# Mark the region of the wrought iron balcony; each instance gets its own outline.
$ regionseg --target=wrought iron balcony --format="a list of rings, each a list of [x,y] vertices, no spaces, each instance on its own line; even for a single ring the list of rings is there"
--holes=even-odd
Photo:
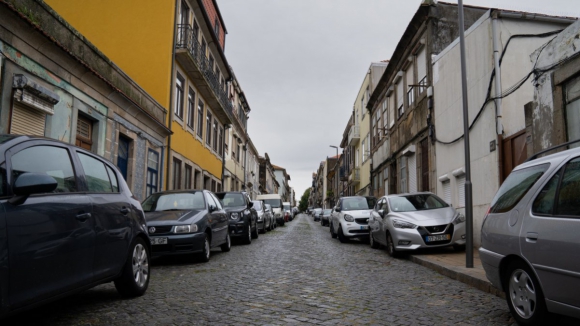
[[[340,170],[339,175],[340,181],[348,181],[349,176],[347,172],[345,167],[340,167]]]
[[[354,168],[351,173],[349,177],[349,182],[350,180],[353,184],[357,184],[360,183],[360,168]]]
[[[177,24],[178,36],[176,46],[176,58],[189,77],[196,82],[196,87],[201,95],[212,109],[214,113],[225,123],[231,123],[233,112],[232,104],[225,89],[226,85],[222,84],[223,78],[221,82],[219,77],[213,69],[212,64],[204,52],[201,46],[193,32],[193,28],[187,24]],[[217,109],[222,107],[222,111]]]
[[[349,147],[350,146],[354,146],[360,139],[360,129],[359,125],[352,125],[349,131],[348,140]]]

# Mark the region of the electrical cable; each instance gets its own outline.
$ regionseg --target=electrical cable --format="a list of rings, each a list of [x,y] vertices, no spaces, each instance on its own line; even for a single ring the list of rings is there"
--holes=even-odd
[[[554,37],[543,45],[542,46],[535,63],[534,64],[534,69],[519,81],[496,97],[491,97],[491,91],[496,72],[494,67],[491,73],[485,100],[474,119],[469,126],[468,131],[470,131],[480,117],[487,105],[487,104],[496,100],[504,98],[512,94],[516,91],[529,79],[531,75],[535,74],[539,71],[545,72],[550,70],[560,64],[564,59],[550,67],[546,67],[538,70],[536,66],[540,55],[544,48],[552,42],[556,38]],[[562,30],[553,31],[539,34],[517,34],[510,36],[501,54],[499,61],[500,67],[511,40],[515,38],[530,38],[534,37],[541,38],[559,34]],[[434,132],[434,137],[435,141],[441,144],[448,145],[455,143],[464,138],[464,134],[451,141],[438,140]],[[537,77],[533,79],[537,81]],[[576,54],[571,57],[570,58],[576,56]]]

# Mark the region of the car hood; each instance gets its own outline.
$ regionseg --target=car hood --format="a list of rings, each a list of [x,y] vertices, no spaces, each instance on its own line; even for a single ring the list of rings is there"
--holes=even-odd
[[[418,225],[431,225],[446,224],[450,223],[453,219],[456,213],[454,209],[450,207],[445,208],[428,210],[405,212],[393,212],[390,216],[394,218],[400,218]]]
[[[370,217],[371,211],[372,210],[366,209],[364,210],[356,210],[342,211],[342,213],[347,214],[351,216],[353,216],[353,218],[361,218],[366,217],[366,218]]]
[[[202,217],[206,211],[204,210],[181,210],[179,211],[168,211],[150,212],[146,212],[145,215],[146,221],[148,225],[168,225],[175,224],[175,222],[182,223],[192,223]]]
[[[232,206],[230,207],[224,207],[224,209],[227,213],[234,212],[239,212],[244,210],[248,207],[246,206]]]

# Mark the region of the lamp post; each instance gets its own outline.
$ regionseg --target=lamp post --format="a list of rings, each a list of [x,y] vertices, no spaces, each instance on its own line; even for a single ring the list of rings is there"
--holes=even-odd
[[[336,149],[336,156],[335,169],[336,171],[336,167],[338,164],[338,157],[339,159],[338,150],[338,146],[331,145],[329,146]],[[335,186],[336,185],[335,189],[333,189],[333,193],[335,197],[335,199],[338,193],[338,182],[334,182]],[[335,171],[335,178],[339,178],[341,176],[337,176]],[[333,197],[333,206],[335,202],[336,202]]]

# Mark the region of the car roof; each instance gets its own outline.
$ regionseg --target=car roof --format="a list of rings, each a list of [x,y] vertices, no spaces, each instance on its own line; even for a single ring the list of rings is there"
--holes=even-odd
[[[567,150],[563,151],[541,157],[535,159],[530,161],[525,162],[519,165],[513,169],[514,171],[529,167],[547,163],[558,163],[568,159],[569,157],[574,156],[580,155],[580,148],[574,148]]]

